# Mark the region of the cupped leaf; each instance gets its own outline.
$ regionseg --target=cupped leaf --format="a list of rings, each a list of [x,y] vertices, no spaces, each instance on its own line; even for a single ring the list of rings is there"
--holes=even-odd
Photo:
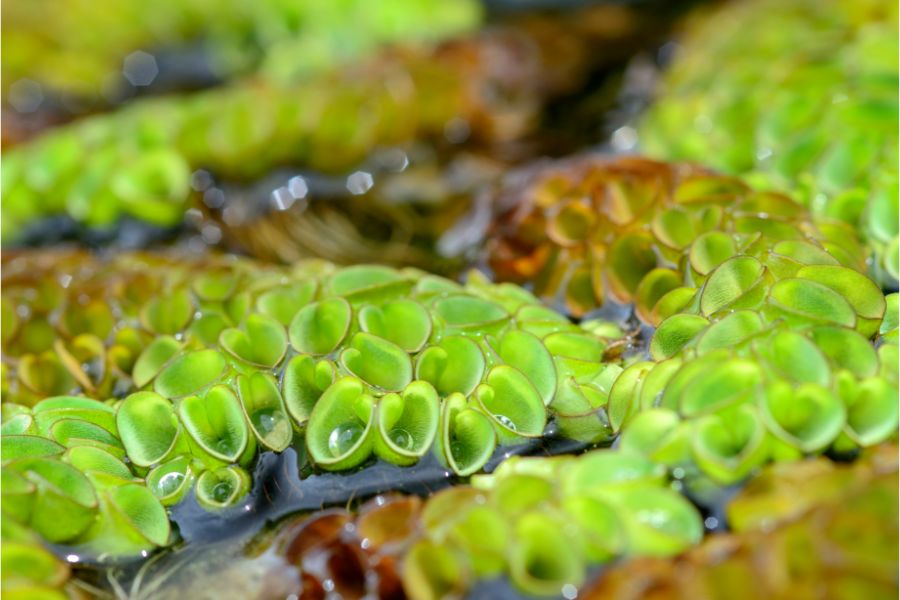
[[[133,475],[126,464],[115,455],[101,448],[83,445],[69,448],[62,459],[82,472],[88,474],[98,472],[107,474],[125,480],[132,479]]]
[[[689,258],[692,267],[701,275],[707,275],[738,252],[733,237],[720,231],[710,231],[697,238],[691,246]]]
[[[440,428],[436,446],[439,458],[456,474],[464,477],[479,471],[487,462],[493,453],[497,443],[497,436],[490,419],[480,412],[469,407],[464,396],[458,392],[452,394],[445,399],[441,408]]]
[[[803,321],[833,323],[852,328],[856,326],[857,321],[856,314],[850,304],[837,292],[821,284],[809,280],[792,278],[779,281],[771,288],[768,301],[774,307],[787,314]]]
[[[419,351],[431,335],[432,326],[429,314],[423,306],[415,301],[403,299],[386,303],[382,306],[368,305],[363,307],[359,312],[359,321],[361,330],[392,342],[405,351],[411,353]]]
[[[745,303],[743,301],[760,282],[766,269],[758,260],[750,256],[736,256],[719,265],[710,275],[703,288],[700,299],[700,307],[703,315],[708,316],[730,307]]]
[[[668,318],[661,323],[654,333],[650,343],[650,354],[655,360],[660,361],[674,356],[701,332],[709,326],[709,321],[699,315],[683,314],[677,314]]]
[[[402,574],[403,586],[411,598],[418,600],[440,600],[445,598],[460,597],[468,587],[469,574],[455,553],[446,546],[425,540],[421,540],[411,547],[404,560]]]
[[[736,358],[717,364],[715,368],[694,373],[689,382],[677,381],[687,371],[683,370],[675,376],[664,393],[665,398],[675,387],[676,382],[685,386],[679,390],[677,405],[684,416],[693,416],[710,413],[737,402],[752,394],[754,387],[762,381],[763,375],[761,368],[752,360]],[[662,403],[669,406],[669,401],[664,398]]]
[[[292,347],[299,352],[316,355],[328,354],[335,350],[347,335],[352,319],[352,310],[349,303],[342,298],[330,298],[308,305],[298,312],[291,322],[289,329],[289,337]]]
[[[291,443],[293,436],[293,428],[285,410],[283,401],[274,378],[266,373],[255,372],[249,375],[239,375],[236,381],[241,407],[252,432],[263,447],[279,452],[285,450]]]
[[[608,394],[598,387],[588,384],[580,384],[573,377],[562,381],[550,406],[556,414],[556,422],[562,435],[567,439],[577,440],[587,443],[595,443],[612,438],[612,432],[605,409],[608,398]]]
[[[766,429],[757,410],[751,404],[742,404],[696,420],[692,437],[692,446],[694,458],[698,466],[716,482],[726,485],[739,481],[764,462],[768,455],[768,448],[766,442]]]
[[[822,352],[835,368],[847,369],[860,378],[871,376],[877,373],[879,364],[878,356],[871,342],[865,338],[857,331],[842,327],[830,326],[815,327],[811,332],[811,337],[818,350]]]
[[[884,295],[874,281],[859,272],[842,266],[832,265],[815,265],[802,268],[797,274],[798,278],[816,282],[834,291],[850,304],[858,318],[857,327],[864,336],[872,337],[877,331],[886,309],[886,304]]]
[[[573,496],[563,499],[562,505],[568,518],[576,525],[583,539],[583,551],[587,559],[592,562],[604,562],[624,552],[626,545],[626,532],[618,512],[606,501],[587,496]]]
[[[135,387],[142,388],[153,380],[171,359],[181,350],[182,344],[172,336],[160,336],[151,342],[141,353],[135,362],[132,372],[132,377]]]
[[[0,439],[0,454],[3,464],[23,458],[36,458],[51,457],[63,454],[66,448],[54,441],[41,436],[31,435],[2,435]]]
[[[278,286],[261,293],[256,301],[256,307],[259,312],[275,319],[284,326],[289,325],[297,313],[314,298],[317,285],[312,279],[295,284]]]
[[[401,272],[389,267],[374,265],[358,265],[341,269],[331,277],[326,286],[329,293],[345,297],[356,305],[360,302],[374,302],[399,296],[413,287],[413,282],[405,278]]]
[[[124,482],[120,485],[109,484],[100,495],[100,517],[92,527],[79,541],[98,551],[117,556],[137,555],[168,543],[171,532],[171,528],[165,508],[147,487],[141,484]]]
[[[635,293],[635,307],[640,318],[648,322],[654,322],[653,308],[668,293],[679,288],[684,284],[682,275],[673,269],[663,268],[656,268],[649,272],[641,281]]]
[[[220,302],[225,300],[233,294],[238,284],[239,278],[239,273],[232,269],[226,268],[220,268],[218,269],[211,269],[199,274],[191,285],[193,292],[202,300],[213,302]]]
[[[606,274],[613,294],[621,301],[627,301],[631,300],[644,277],[650,272],[657,267],[658,259],[654,249],[654,241],[650,236],[642,234],[627,234],[618,237],[608,250],[606,264]]]
[[[50,429],[49,436],[56,441],[68,448],[82,445],[86,445],[100,448],[120,457],[125,457],[125,449],[118,437],[112,434],[107,430],[90,422],[78,419],[60,419],[54,423]]]
[[[453,545],[461,549],[469,559],[469,563],[476,576],[480,578],[487,578],[501,574],[506,566],[506,554],[510,533],[510,528],[504,515],[491,506],[474,506],[466,510],[461,510],[461,516],[453,521],[449,528],[448,538]]]
[[[795,389],[783,382],[775,382],[766,387],[761,404],[769,428],[775,435],[803,452],[814,452],[824,449],[839,435],[846,421],[846,410],[842,401],[834,392],[820,385],[810,383],[802,384]]]
[[[242,468],[234,466],[229,466],[218,469],[204,471],[197,480],[196,489],[196,497],[201,506],[209,510],[217,510],[233,505],[246,495],[250,489],[251,481],[249,474]]]
[[[562,492],[567,496],[587,495],[602,499],[615,490],[635,486],[644,487],[648,484],[656,484],[664,480],[665,470],[662,466],[641,455],[621,453],[608,450],[600,450],[585,455],[567,464],[561,475]]]
[[[35,485],[18,472],[11,469],[3,468],[0,471],[0,498],[2,502],[4,518],[10,518],[22,523],[28,523],[33,507],[33,498],[37,489]],[[4,555],[6,551],[5,545],[7,540],[4,540]]]
[[[373,422],[374,400],[364,389],[363,384],[360,380],[348,376],[340,379],[330,386],[315,405],[309,418],[306,435],[306,443],[310,456],[318,465],[327,470],[342,470],[354,467],[366,460],[372,451],[373,443]]]
[[[514,541],[509,559],[511,579],[516,587],[527,594],[546,595],[557,594],[565,586],[572,586],[576,588],[582,583],[585,575],[585,564],[577,546],[565,532],[559,521],[545,514],[534,512],[519,517],[514,527]]]
[[[68,596],[56,588],[62,586],[71,575],[68,566],[51,552],[39,544],[4,539],[3,553],[0,557],[0,566],[4,573],[4,600],[67,600]]]
[[[202,449],[213,456],[226,462],[237,462],[246,449],[249,442],[250,434],[240,403],[230,387],[223,385],[217,385],[210,389],[203,397],[191,396],[182,400],[178,407],[178,414],[187,433]]]
[[[379,400],[376,413],[377,431],[374,446],[375,453],[384,460],[397,464],[412,464],[427,452],[431,447],[438,431],[439,421],[439,397],[433,386],[425,381],[415,381],[408,385],[401,394],[387,394]]]
[[[210,349],[183,353],[171,360],[154,381],[154,388],[155,392],[167,398],[174,399],[197,393],[215,383],[224,373],[226,366],[226,361],[222,353],[217,350]]]
[[[755,311],[740,310],[729,314],[710,326],[697,340],[696,347],[698,353],[703,353],[722,348],[735,348],[749,338],[761,332],[765,326],[763,320]]]
[[[61,461],[48,458],[26,458],[8,464],[9,468],[15,470],[36,487],[30,517],[29,526],[47,540],[54,543],[60,543],[73,540],[90,526],[97,512],[98,502],[93,487],[88,479],[74,467]]]
[[[221,347],[234,357],[255,366],[271,368],[276,366],[282,359],[287,348],[287,336],[283,327],[276,319],[259,314],[251,314],[246,318],[243,329],[229,328],[221,332],[219,340]]]
[[[151,392],[138,392],[127,397],[119,407],[116,420],[119,433],[126,451],[131,462],[138,466],[149,467],[162,461],[170,455],[178,442],[180,426],[172,403],[158,394]]]
[[[845,430],[855,442],[864,447],[875,445],[889,438],[897,433],[898,419],[898,390],[895,384],[893,385],[883,378],[873,377],[861,382],[856,388],[854,396],[849,401],[847,405],[847,424]]]
[[[622,517],[627,539],[625,555],[638,556],[673,556],[699,543],[703,536],[704,529],[701,515],[693,505],[679,493],[667,488],[638,486],[617,492],[615,500]]]
[[[282,393],[286,409],[297,425],[304,426],[308,420],[314,406],[324,392],[334,381],[336,369],[333,363],[327,360],[318,361],[310,355],[299,355],[292,358],[286,366],[282,383]]]
[[[831,381],[831,369],[825,357],[813,342],[802,334],[791,331],[780,331],[767,340],[761,340],[757,347],[757,353],[768,360],[772,368],[780,372],[786,377],[798,383],[816,383],[823,386],[828,386]]]
[[[433,305],[433,314],[439,319],[446,332],[469,333],[497,333],[505,324],[510,317],[509,313],[501,306],[488,300],[472,296],[460,295],[455,295],[438,299]]]
[[[165,506],[177,504],[193,486],[194,476],[190,457],[185,455],[173,459],[154,468],[146,476],[146,486],[159,500]]]
[[[542,435],[547,419],[545,406],[539,394],[527,377],[516,369],[507,365],[500,365],[491,369],[486,378],[484,384],[479,385],[474,393],[479,405],[491,419],[497,431],[501,442],[514,440],[518,437],[537,437]]]
[[[161,294],[155,297],[145,304],[141,312],[141,323],[147,329],[159,335],[173,335],[182,331],[188,324],[193,316],[194,308],[189,292],[183,289],[179,289],[167,294]]]
[[[449,336],[443,338],[438,344],[430,346],[421,353],[417,359],[415,375],[417,379],[425,380],[432,384],[441,396],[445,397],[455,392],[465,395],[472,393],[482,379],[486,366],[485,358],[477,343],[463,336]]]
[[[117,431],[115,422],[116,416],[115,410],[103,402],[89,398],[77,396],[59,396],[43,400],[34,406],[32,413],[39,431],[44,435],[48,435],[52,426],[58,421],[64,419],[76,419],[91,423],[104,429],[111,434],[115,435]]]
[[[690,438],[689,425],[680,419],[677,413],[669,409],[659,408],[651,408],[636,415],[622,434],[619,449],[624,453],[631,453],[643,455],[658,463],[671,466],[687,463],[690,459]]]
[[[371,334],[361,332],[354,335],[349,346],[340,354],[339,361],[342,367],[352,374],[369,384],[388,391],[398,391],[404,388],[412,379],[413,374],[412,365],[408,354],[395,344]]]
[[[497,352],[504,363],[513,367],[525,375],[540,395],[545,406],[551,404],[557,385],[557,377],[556,368],[550,353],[541,341],[534,335],[525,331],[511,330],[500,337],[497,348]]]

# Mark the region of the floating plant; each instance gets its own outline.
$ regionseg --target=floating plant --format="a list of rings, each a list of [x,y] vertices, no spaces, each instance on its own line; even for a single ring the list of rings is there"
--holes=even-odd
[[[142,3],[133,1],[58,5],[51,11],[38,11],[26,3],[11,3],[8,17],[15,26],[10,28],[3,68],[5,98],[16,85],[37,88],[52,107],[62,103],[74,113],[78,104],[119,103],[129,96],[128,87],[147,87],[160,75],[163,90],[177,85],[178,69],[174,73],[165,72],[165,60],[173,60],[173,53],[187,63],[198,54],[205,64],[184,75],[181,85],[189,88],[257,70],[271,80],[288,81],[315,73],[370,52],[381,44],[399,39],[429,41],[472,28],[479,20],[479,6],[470,0],[446,4],[429,0],[390,0],[376,5],[358,1],[347,2],[338,10],[322,10],[311,2],[293,3],[289,10],[277,2],[215,4],[199,0],[158,3],[152,10]],[[100,21],[115,25],[104,29],[100,45],[92,37],[91,24]],[[36,107],[26,106],[22,112],[33,112]]]
[[[674,558],[628,560],[610,568],[579,592],[579,597],[594,599],[614,598],[649,599],[664,589],[666,599],[708,599],[728,597],[737,585],[745,598],[758,599],[815,595],[817,590],[853,590],[851,594],[874,598],[891,598],[897,591],[895,568],[897,559],[897,446],[885,445],[851,466],[835,464],[825,459],[769,466],[725,507],[732,532],[709,535],[702,544]]]
[[[29,355],[29,346],[19,346],[19,332],[11,339],[4,400],[3,457],[7,468],[35,484],[21,488],[40,500],[25,518],[35,530],[60,543],[89,544],[111,553],[126,553],[168,543],[168,531],[155,522],[133,522],[133,509],[166,516],[163,507],[179,503],[192,489],[200,505],[214,511],[235,504],[248,492],[251,481],[245,469],[263,449],[280,452],[292,445],[305,447],[314,466],[328,471],[353,469],[377,457],[397,465],[412,465],[433,451],[451,472],[465,477],[481,470],[498,445],[512,445],[543,435],[549,421],[567,417],[570,406],[580,420],[573,437],[589,443],[611,439],[605,408],[610,382],[621,369],[603,362],[604,340],[542,308],[533,296],[513,286],[495,286],[474,275],[468,287],[416,271],[373,266],[339,268],[317,261],[280,269],[242,260],[171,261],[163,255],[123,255],[107,261],[72,254],[54,262],[40,280],[58,269],[81,274],[41,307],[28,291],[37,272],[27,256],[6,262],[3,298],[15,306],[26,306],[36,320],[64,306],[71,318],[90,325],[93,312],[80,313],[66,298],[87,293],[122,317],[100,341],[108,380],[104,388],[81,386],[85,365],[65,363],[71,378],[64,395],[37,399],[17,369]],[[555,402],[559,379],[592,389],[588,403]],[[65,505],[72,531],[51,527],[49,505]],[[36,483],[49,477],[65,482],[48,489]],[[116,522],[134,523],[114,537]]]
[[[737,180],[699,170],[628,158],[616,160],[588,157],[545,167],[501,194],[498,202],[512,206],[506,219],[494,225],[499,239],[488,246],[488,257],[499,278],[531,283],[538,295],[580,316],[609,302],[633,304],[637,318],[656,329],[649,342],[649,360],[631,359],[597,396],[607,402],[610,432],[623,431],[622,445],[694,476],[698,472],[723,486],[741,480],[769,459],[784,460],[831,449],[839,453],[883,442],[896,433],[898,384],[892,361],[897,348],[891,332],[894,296],[886,296],[865,273],[865,253],[850,227],[838,221],[814,223],[804,207],[774,192],[754,192]],[[577,415],[579,406],[589,411],[600,378],[587,386],[570,383],[559,387],[553,404]],[[552,335],[544,343],[551,351],[574,354],[574,346],[551,343]]]
[[[824,4],[811,0],[798,0],[789,4],[777,2],[738,2],[694,19],[658,94],[658,101],[640,123],[640,142],[649,155],[671,160],[697,160],[732,174],[748,174],[752,182],[771,189],[796,190],[796,195],[818,218],[843,220],[858,229],[876,253],[873,271],[877,279],[896,286],[898,270],[897,68],[896,6],[874,1],[845,0]],[[747,32],[767,32],[764,40]],[[716,55],[715,68],[708,58]]]
[[[364,504],[355,515],[343,509],[329,509],[306,516],[292,517],[250,545],[250,555],[275,554],[296,571],[302,590],[311,594],[330,585],[339,594],[386,598],[405,597],[421,600],[465,595],[483,581],[507,574],[518,591],[534,596],[559,596],[563,590],[575,589],[587,579],[589,568],[625,556],[674,556],[699,541],[704,531],[700,513],[666,482],[664,470],[643,457],[602,449],[579,457],[510,458],[493,474],[474,477],[471,485],[454,486],[423,500],[415,496],[381,495]]]

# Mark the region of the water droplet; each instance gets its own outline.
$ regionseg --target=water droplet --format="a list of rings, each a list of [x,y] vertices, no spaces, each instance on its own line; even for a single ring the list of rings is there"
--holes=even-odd
[[[363,432],[363,427],[357,422],[341,424],[330,433],[328,440],[328,448],[334,457],[338,457],[343,455],[350,450],[361,436]]]
[[[212,490],[212,498],[217,502],[221,503],[227,501],[232,492],[232,486],[229,482],[222,481],[215,485]]]
[[[510,430],[516,432],[517,428],[514,422],[508,417],[504,415],[498,414],[494,414],[494,418],[501,424]]]
[[[158,494],[163,497],[174,493],[181,484],[185,477],[183,473],[176,471],[175,471],[164,474],[158,481],[157,486]]]
[[[278,423],[278,420],[274,411],[264,411],[256,414],[256,429],[264,436],[266,436],[272,432],[276,427]]]
[[[413,439],[411,434],[404,430],[399,428],[394,428],[389,434],[390,439],[394,445],[403,450],[411,450],[413,446]]]

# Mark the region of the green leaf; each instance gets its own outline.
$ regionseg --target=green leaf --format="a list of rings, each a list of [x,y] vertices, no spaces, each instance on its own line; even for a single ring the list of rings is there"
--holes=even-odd
[[[545,406],[550,404],[553,398],[557,384],[556,368],[552,358],[547,349],[535,335],[523,331],[511,330],[500,337],[497,349],[499,355],[503,362],[524,374],[539,393]]]
[[[275,319],[283,325],[288,326],[298,312],[314,298],[316,291],[316,281],[308,280],[291,285],[278,286],[260,294],[256,301],[256,307],[259,312]]]
[[[365,392],[362,381],[348,376],[340,379],[330,386],[315,405],[307,425],[306,443],[310,456],[318,465],[327,470],[345,470],[356,466],[366,460],[371,453],[374,441],[372,434],[374,399]]]
[[[816,345],[805,336],[791,331],[782,331],[777,333],[767,341],[760,340],[757,351],[762,356],[767,358],[773,369],[780,372],[787,378],[797,383],[816,383],[823,386],[828,386],[831,382],[831,369],[825,357]]]
[[[367,383],[387,391],[398,391],[406,386],[412,379],[413,373],[411,361],[407,353],[393,343],[370,334],[360,332],[353,336],[348,347],[344,349],[339,358],[340,365],[350,373],[358,377]]]
[[[696,272],[702,276],[708,275],[721,264],[735,256],[737,249],[732,235],[717,231],[711,231],[701,235],[692,243],[689,255],[690,264]]]
[[[18,472],[35,486],[29,526],[51,543],[60,543],[70,541],[86,530],[94,519],[97,511],[97,497],[91,484],[82,473],[70,465],[50,458],[25,458],[8,463],[8,467]]]
[[[878,330],[886,309],[885,298],[880,289],[872,280],[860,273],[842,266],[817,265],[802,268],[797,274],[798,278],[817,282],[839,294],[853,309],[858,317],[857,328],[866,337],[873,337]]]
[[[161,294],[151,299],[141,310],[141,323],[147,329],[159,335],[173,335],[180,332],[188,325],[193,315],[194,309],[190,295],[187,290],[179,289],[167,294]]]
[[[468,407],[465,397],[457,392],[450,395],[444,400],[441,408],[440,429],[436,447],[440,459],[457,475],[464,477],[479,471],[493,454],[497,441],[496,433],[490,419],[480,412]]]
[[[627,539],[625,554],[633,556],[655,556],[662,557],[673,556],[699,543],[703,536],[703,525],[701,515],[691,503],[675,491],[666,488],[638,486],[624,489],[616,493],[616,503],[622,516]]]
[[[223,385],[217,385],[210,389],[203,397],[191,396],[182,400],[178,407],[178,413],[185,429],[192,439],[205,451],[215,457],[229,463],[237,462],[244,452],[250,442],[250,433],[240,403],[230,387]]]
[[[795,447],[806,453],[820,451],[829,445],[840,433],[846,421],[846,412],[843,402],[834,392],[820,385],[810,383],[802,384],[795,389],[783,382],[776,382],[766,387],[761,405],[770,430],[778,437]]]
[[[772,306],[789,315],[805,321],[833,323],[853,328],[857,322],[856,314],[851,306],[840,294],[825,286],[809,280],[792,278],[779,281],[771,289],[769,293],[769,302]]]
[[[703,315],[709,316],[729,307],[735,306],[751,292],[760,282],[766,268],[756,259],[749,256],[736,256],[719,265],[710,275],[702,289],[700,301],[700,307]]]
[[[350,327],[352,316],[352,310],[348,302],[342,298],[330,298],[306,306],[299,311],[291,322],[289,329],[290,343],[297,352],[318,355],[328,354],[336,349],[346,336]]]
[[[177,504],[193,486],[194,475],[191,465],[191,460],[189,456],[179,456],[152,469],[147,475],[146,486],[159,500],[165,506]]]
[[[763,319],[754,311],[740,310],[727,315],[710,326],[699,338],[696,345],[697,352],[702,354],[717,349],[737,347],[749,338],[761,332],[764,327]]]
[[[117,426],[124,446],[130,460],[137,466],[148,467],[165,460],[174,449],[179,437],[179,423],[171,402],[165,398],[153,392],[137,392],[127,397],[120,406],[117,413]]]
[[[197,393],[213,384],[222,377],[226,368],[226,361],[222,354],[217,350],[208,349],[183,353],[171,360],[154,381],[154,388],[155,392],[167,398],[174,399]]]
[[[888,439],[896,434],[898,425],[898,390],[896,384],[892,384],[881,378],[873,377],[863,381],[857,386],[855,395],[847,404],[847,426],[845,430],[855,442],[864,447],[872,446]]]
[[[477,343],[463,336],[447,336],[435,345],[431,345],[420,354],[416,363],[415,378],[427,381],[433,385],[441,396],[445,397],[454,392],[458,392],[467,395],[473,392],[483,377],[486,366],[485,358]]]
[[[469,575],[454,552],[447,546],[426,540],[420,540],[407,552],[402,573],[403,587],[411,597],[420,600],[439,600],[452,597],[460,597],[468,587]]]
[[[291,359],[285,369],[282,385],[282,393],[286,408],[289,414],[299,426],[304,426],[308,420],[314,406],[324,392],[334,381],[336,370],[334,364],[327,360],[318,361],[310,355],[298,355]]]
[[[414,381],[405,388],[401,394],[387,394],[378,401],[376,413],[377,431],[374,446],[375,453],[384,460],[398,465],[413,464],[431,448],[438,430],[439,422],[439,398],[433,386],[423,381]]]
[[[423,306],[417,302],[403,299],[389,302],[381,306],[367,305],[360,310],[358,318],[362,331],[390,341],[405,351],[411,353],[418,352],[426,342],[431,334],[432,326],[429,314]]]
[[[661,323],[654,333],[650,343],[650,353],[654,360],[660,361],[672,357],[679,352],[701,332],[709,326],[709,321],[701,316],[688,314],[677,314],[668,318]]]
[[[555,595],[566,585],[580,586],[585,576],[585,565],[576,545],[572,543],[571,537],[566,534],[560,522],[548,515],[537,512],[522,515],[514,525],[514,542],[511,547],[510,564],[510,576],[515,586],[523,592],[536,595]]]
[[[546,412],[542,399],[530,381],[519,371],[507,365],[499,365],[489,371],[484,384],[479,385],[474,393],[479,405],[492,420],[501,442],[514,440],[518,437],[537,437],[542,435],[546,422]]]
[[[691,439],[694,458],[698,466],[715,481],[723,485],[728,485],[743,479],[764,462],[768,455],[768,448],[766,442],[766,429],[756,409],[751,404],[742,404],[705,416],[695,421],[695,429]]]
[[[197,501],[208,510],[218,510],[235,504],[247,494],[250,489],[251,479],[245,470],[235,466],[229,466],[218,469],[205,471],[197,479],[196,491]]]
[[[287,348],[287,336],[283,326],[273,318],[258,314],[251,314],[246,318],[243,329],[231,328],[222,331],[219,338],[219,345],[236,358],[257,367],[272,368],[281,362]]]
[[[181,350],[182,344],[172,336],[160,336],[153,340],[139,355],[132,370],[132,377],[135,387],[142,388],[153,380],[171,359]]]
[[[446,333],[497,333],[506,323],[510,317],[504,308],[493,302],[472,296],[456,295],[438,299],[433,305],[433,315],[439,319]]]
[[[23,458],[34,458],[51,457],[60,455],[66,450],[64,446],[44,437],[33,435],[4,435],[0,439],[0,454],[3,464]]]
[[[255,372],[249,375],[239,375],[236,380],[241,406],[251,430],[262,446],[277,452],[285,450],[291,443],[293,436],[293,428],[285,410],[283,401],[274,378],[266,373]]]

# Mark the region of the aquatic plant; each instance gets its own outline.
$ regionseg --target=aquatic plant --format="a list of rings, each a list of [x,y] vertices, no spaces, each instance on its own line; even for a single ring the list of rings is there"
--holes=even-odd
[[[23,227],[49,215],[65,215],[89,229],[107,230],[125,216],[164,228],[180,223],[192,199],[201,200],[198,189],[210,206],[222,206],[221,191],[207,189],[201,180],[192,181],[192,172],[201,168],[238,182],[259,178],[284,165],[320,172],[352,174],[380,147],[404,147],[418,141],[440,148],[467,142],[476,147],[517,140],[534,130],[534,116],[548,97],[577,85],[589,63],[583,52],[565,77],[552,77],[557,38],[542,32],[534,35],[525,28],[500,29],[451,40],[436,47],[398,46],[380,52],[368,59],[291,85],[256,79],[193,94],[136,100],[111,113],[96,115],[62,126],[3,153],[3,239],[8,244],[24,233]],[[240,225],[258,207],[234,205],[220,216],[227,227]],[[296,187],[285,190],[293,204],[304,205],[306,192]],[[348,179],[346,187],[361,194],[371,186]]]
[[[498,447],[542,436],[549,420],[557,420],[560,435],[590,443],[612,439],[605,407],[609,386],[620,368],[603,363],[604,341],[543,307],[528,293],[513,286],[493,285],[473,275],[467,286],[416,271],[366,265],[339,269],[325,262],[302,263],[290,268],[269,267],[247,260],[209,258],[192,262],[153,254],[132,254],[102,261],[74,253],[4,258],[3,291],[5,346],[2,436],[4,471],[24,478],[20,501],[34,508],[24,521],[53,542],[93,543],[105,552],[128,552],[166,543],[169,534],[164,505],[176,504],[194,487],[199,504],[214,509],[238,503],[252,484],[246,470],[260,450],[280,451],[302,443],[315,466],[328,471],[355,468],[375,456],[398,465],[411,465],[431,451],[458,476],[477,473]],[[113,518],[133,522],[136,533],[102,525]],[[557,400],[557,383],[564,380],[567,397]],[[67,529],[56,524],[60,512],[68,514]],[[109,537],[119,532],[137,545]]]
[[[259,2],[189,0],[182,2],[88,2],[9,2],[5,11],[3,75],[6,100],[17,93],[27,101],[29,91],[52,106],[64,105],[75,113],[75,105],[107,104],[128,95],[128,87],[145,87],[152,83],[161,67],[151,53],[160,53],[163,61],[173,52],[185,59],[193,52],[206,63],[182,83],[190,89],[208,80],[223,79],[255,71],[275,81],[288,81],[364,55],[385,42],[435,40],[470,29],[480,21],[480,6],[469,0],[447,3],[424,0],[393,0],[375,3],[360,1],[341,2],[340,7],[309,2],[285,2],[270,0]],[[24,104],[26,113],[35,110],[30,104]],[[103,23],[102,34],[95,28]]]
[[[602,449],[579,457],[509,458],[494,474],[474,476],[472,485],[451,487],[423,501],[415,497],[379,497],[363,506],[357,516],[342,510],[328,510],[282,524],[269,544],[299,571],[304,591],[320,589],[326,580],[341,590],[383,598],[402,592],[416,600],[463,595],[481,580],[508,574],[516,588],[530,595],[551,596],[575,589],[586,579],[588,567],[622,556],[671,556],[699,541],[704,531],[700,515],[690,503],[666,484],[665,471],[645,458]]]
[[[668,160],[694,160],[732,174],[746,174],[756,186],[793,192],[817,217],[842,220],[857,228],[874,251],[873,273],[877,279],[895,287],[898,274],[898,196],[897,5],[876,0],[823,2],[800,0],[788,3],[773,1],[732,3],[693,20],[663,81],[657,102],[639,124],[639,144],[649,155]]]
[[[769,459],[784,460],[829,449],[842,453],[881,442],[895,435],[898,421],[896,355],[896,295],[885,297],[877,285],[864,274],[864,251],[847,225],[839,222],[813,224],[805,208],[778,193],[752,191],[738,180],[689,167],[672,166],[639,159],[608,160],[588,157],[542,168],[500,195],[499,202],[512,208],[496,225],[497,241],[487,249],[490,263],[500,280],[528,281],[538,295],[581,316],[609,301],[633,304],[636,317],[655,328],[644,360],[632,360],[610,386],[608,415],[612,429],[623,432],[622,445],[690,475],[699,472],[721,485],[739,481]]]
[[[726,508],[732,533],[713,533],[700,545],[675,558],[637,558],[612,566],[579,593],[579,597],[595,600],[613,598],[627,600],[664,597],[674,599],[713,599],[734,597],[735,589],[741,590],[741,597],[756,599],[808,597],[825,588],[848,597],[891,598],[897,593],[897,446],[886,444],[851,465],[836,464],[825,459],[770,466],[744,489]]]

